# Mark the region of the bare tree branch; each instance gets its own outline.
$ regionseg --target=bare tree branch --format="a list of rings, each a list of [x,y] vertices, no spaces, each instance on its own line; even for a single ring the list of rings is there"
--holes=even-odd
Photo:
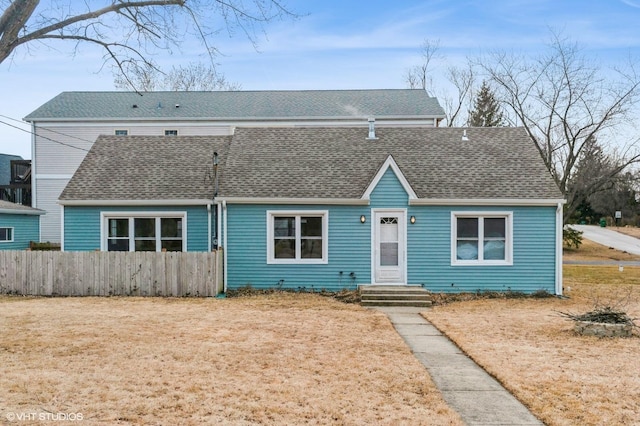
[[[213,67],[213,56],[219,51],[214,46],[214,36],[224,27],[231,35],[238,27],[253,44],[257,46],[256,32],[264,30],[264,25],[276,19],[297,18],[295,14],[289,11],[280,0],[138,0],[111,0],[108,5],[94,9],[91,2],[78,2],[68,0],[42,7],[39,0],[13,0],[0,10],[0,63],[6,60],[21,46],[29,46],[38,40],[46,46],[51,46],[50,42],[61,40],[76,42],[76,49],[81,45],[94,45],[104,50],[105,56],[119,71],[124,72],[131,67],[124,65],[140,62],[142,66],[150,63],[154,54],[163,50],[171,52],[183,42],[188,35],[194,35],[204,48],[204,52],[211,58]]]

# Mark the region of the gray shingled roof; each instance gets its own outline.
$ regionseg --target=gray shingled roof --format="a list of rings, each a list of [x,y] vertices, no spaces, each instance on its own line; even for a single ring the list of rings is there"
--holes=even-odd
[[[361,198],[388,155],[392,156],[419,198],[430,199],[562,199],[561,194],[543,163],[533,144],[522,128],[467,128],[468,141],[462,141],[463,128],[380,128],[376,130],[377,140],[367,140],[367,128],[310,128],[237,128],[234,136],[100,136],[61,195],[60,200],[164,200],[209,199],[213,196],[211,165],[213,151],[219,152],[221,164],[219,195],[223,197],[276,198]]]
[[[7,214],[19,214],[40,215],[45,214],[45,211],[27,206],[13,203],[8,201],[0,200],[0,213]]]
[[[444,112],[436,98],[429,97],[424,90],[392,89],[384,90],[247,91],[191,92],[146,92],[141,95],[134,92],[64,92],[55,97],[25,117],[25,121],[58,120],[167,120],[171,119],[238,120],[262,119],[343,118],[366,118],[372,116],[379,118],[445,118]]]
[[[419,198],[436,199],[562,199],[561,194],[543,163],[537,150],[522,128],[467,128],[468,141],[462,141],[463,128],[380,128],[376,130],[377,140],[367,140],[367,128],[238,128],[233,139],[220,194],[229,197],[351,198],[360,198],[388,156],[392,156]]]
[[[100,136],[95,143],[60,196],[61,200],[209,200],[213,198],[214,185],[212,161],[214,152],[218,152],[221,159],[226,157],[231,136]]]

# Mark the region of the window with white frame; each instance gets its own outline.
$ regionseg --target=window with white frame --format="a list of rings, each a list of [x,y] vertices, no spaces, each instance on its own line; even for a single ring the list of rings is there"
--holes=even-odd
[[[476,265],[480,264],[495,265],[512,265],[512,213],[494,212],[481,213],[465,212],[452,212],[452,257],[451,264],[456,265]]]
[[[328,259],[328,211],[268,211],[267,216],[267,243],[268,263],[327,263]]]
[[[106,241],[106,251],[185,251],[185,214],[155,215],[135,214],[130,216],[120,215],[105,215],[104,220],[106,229],[104,237]]]
[[[124,129],[116,129],[114,133],[116,137],[117,136],[127,136],[128,134],[128,130]]]
[[[13,228],[9,227],[1,227],[0,230],[0,242],[12,242],[13,240]]]
[[[164,132],[165,136],[177,136],[178,134],[178,130],[165,130]]]

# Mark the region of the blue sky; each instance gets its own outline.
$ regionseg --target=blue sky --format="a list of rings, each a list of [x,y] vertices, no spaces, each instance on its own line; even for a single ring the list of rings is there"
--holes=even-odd
[[[498,49],[536,55],[550,38],[550,28],[561,31],[584,48],[586,55],[606,67],[633,58],[640,61],[640,0],[510,0],[470,1],[358,0],[286,0],[287,5],[303,16],[296,21],[274,22],[266,27],[266,37],[259,38],[259,52],[241,35],[231,38],[224,34],[220,34],[218,46],[222,54],[218,59],[220,69],[230,81],[240,83],[244,90],[400,88],[406,87],[403,77],[407,69],[419,61],[421,43],[426,39],[440,40],[439,53],[445,58],[432,70],[437,74],[450,63],[460,63],[464,58]],[[0,152],[30,158],[30,135],[1,123],[5,122],[26,129],[26,125],[6,118],[20,119],[62,91],[83,90],[113,90],[113,76],[107,68],[101,72],[101,51],[84,48],[81,56],[72,57],[64,44],[57,44],[57,51],[40,48],[32,55],[20,50],[11,61],[0,63]],[[188,43],[181,52],[156,59],[165,66],[199,60],[197,46]]]

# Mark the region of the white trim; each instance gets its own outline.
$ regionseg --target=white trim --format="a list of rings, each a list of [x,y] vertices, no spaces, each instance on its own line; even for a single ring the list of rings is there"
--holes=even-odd
[[[562,203],[558,203],[556,211],[556,249],[555,253],[556,257],[555,286],[555,295],[563,295],[563,210]]]
[[[46,213],[46,212],[42,210],[38,210],[34,208],[29,208],[25,207],[24,209],[1,209],[0,207],[0,214],[19,215],[42,215]]]
[[[208,238],[207,247],[207,252],[211,252],[212,244],[212,212],[211,205],[207,205],[207,217],[208,221],[207,226],[207,240]]]
[[[328,229],[329,215],[329,210],[267,210],[266,214],[267,234],[266,242],[267,246],[267,255],[266,264],[328,264],[329,251],[328,253],[329,241]],[[274,216],[291,216],[295,217],[296,223],[295,243],[296,249],[296,258],[292,259],[279,259],[275,258],[274,249]],[[299,258],[301,241],[301,229],[300,217],[322,217],[322,259],[311,259]]]
[[[452,211],[450,227],[451,233],[451,266],[513,266],[513,212],[505,211]],[[457,260],[457,218],[465,218],[463,217],[483,219],[486,217],[493,218],[505,218],[505,260]],[[478,225],[478,258],[482,257],[483,229],[480,225],[480,219]]]
[[[406,285],[408,281],[407,273],[408,271],[408,256],[407,252],[408,248],[407,214],[407,209],[381,208],[376,209],[371,209],[371,280],[372,285]],[[385,214],[398,215],[402,222],[398,224],[399,236],[402,232],[402,254],[401,258],[402,266],[402,278],[401,282],[388,282],[378,281],[376,276],[377,268],[377,258],[376,253],[378,249],[377,244],[377,214]]]
[[[135,238],[132,219],[141,218],[180,218],[182,221],[182,251],[186,252],[188,247],[187,240],[187,211],[100,211],[100,251],[107,251],[108,227],[106,222],[110,219],[129,219],[129,252],[135,251]],[[157,219],[155,223],[156,229],[156,252],[162,251],[158,244],[162,237],[158,228],[160,225]]]
[[[230,204],[263,204],[286,205],[365,205],[369,205],[369,200],[365,200],[358,198],[354,199],[348,198],[274,198],[258,197],[254,198],[248,197],[217,197],[216,199],[220,201],[224,201]]]
[[[567,200],[559,199],[433,199],[421,198],[417,199],[409,200],[409,205],[422,206],[555,206],[559,203],[565,204]]]
[[[36,198],[37,190],[37,183],[36,156],[37,158],[35,145],[36,139],[36,128],[35,123],[31,123],[31,128],[31,177],[32,206],[37,208],[37,196]],[[39,233],[40,235],[40,228]]]
[[[362,197],[363,200],[369,200],[371,195],[386,172],[388,168],[391,168],[394,173],[409,197],[409,201],[417,199],[417,196],[406,178],[391,155],[389,155],[367,188]]]
[[[118,206],[122,207],[131,206],[194,206],[209,205],[213,204],[213,201],[209,199],[187,199],[183,200],[177,199],[172,199],[168,200],[58,200],[58,204],[66,206],[98,206],[102,207],[111,206]]]
[[[219,118],[210,116],[206,117],[111,117],[105,118],[95,117],[91,118],[79,117],[57,118],[48,117],[44,118],[33,117],[25,121],[44,128],[49,127],[92,127],[99,123],[101,125],[108,123],[114,126],[127,126],[123,123],[136,122],[136,126],[156,126],[161,123],[165,126],[198,126],[263,127],[281,127],[285,126],[296,127],[356,126],[367,127],[368,114],[354,117],[334,116],[319,117],[313,116],[278,117],[229,117]],[[376,126],[396,126],[400,124],[416,127],[427,127],[430,121],[435,128],[436,120],[447,118],[442,115],[429,114],[431,115],[381,116],[376,115]]]
[[[11,236],[10,234],[11,239],[7,240],[0,240],[0,244],[5,243],[10,243],[14,242],[14,234],[15,232],[14,227],[5,226],[1,226],[0,229],[0,230],[7,229],[11,230],[10,232]]]
[[[227,242],[227,206],[225,201],[222,201],[223,221],[223,238],[224,242],[223,249],[223,293],[227,294],[227,287],[228,271],[227,262],[228,256],[227,249],[228,251]]]
[[[66,179],[70,179],[74,176],[71,174],[38,174],[34,176],[38,179],[62,179],[60,180]]]
[[[221,239],[222,235],[222,203],[218,202],[217,205],[216,226],[217,226],[216,235],[217,245],[218,247],[223,246]]]
[[[61,232],[60,236],[61,240],[60,241],[61,247],[61,251],[64,251],[64,246],[65,238],[64,240],[65,232],[64,222],[65,214],[64,216],[65,212],[64,206],[60,206],[61,215],[60,213],[61,221]]]

